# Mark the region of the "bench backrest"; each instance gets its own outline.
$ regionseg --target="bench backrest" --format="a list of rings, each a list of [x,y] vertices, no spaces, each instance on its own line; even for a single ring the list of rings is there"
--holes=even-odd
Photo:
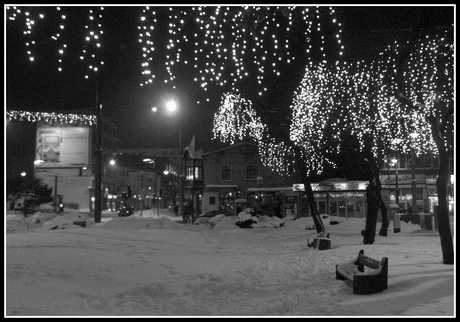
[[[360,264],[373,269],[377,269],[378,268],[383,264],[382,261],[378,261],[372,258],[360,254],[358,258],[359,265]]]

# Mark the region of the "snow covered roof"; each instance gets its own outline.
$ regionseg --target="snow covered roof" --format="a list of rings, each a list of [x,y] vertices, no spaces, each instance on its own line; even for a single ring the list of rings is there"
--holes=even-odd
[[[257,147],[257,144],[250,142],[240,142],[235,144],[234,144],[225,148],[224,148],[209,152],[203,154],[202,157],[206,157],[210,155],[227,151],[233,149],[243,146],[251,145],[252,146]]]

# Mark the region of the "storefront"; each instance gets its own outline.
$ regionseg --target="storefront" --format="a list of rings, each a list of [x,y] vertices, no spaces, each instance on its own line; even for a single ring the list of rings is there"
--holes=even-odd
[[[334,179],[312,184],[316,205],[320,214],[327,214],[333,216],[362,218],[365,217],[366,195],[367,182],[363,181],[345,181],[338,179]],[[255,188],[248,189],[247,198],[250,205],[258,212],[265,215],[283,217],[290,215],[298,217],[303,217],[310,216],[310,212],[305,193],[305,189],[303,184],[295,184],[291,187]]]
[[[254,209],[256,213],[268,216],[274,216],[282,218],[288,215],[292,215],[297,216],[299,207],[299,194],[293,191],[292,187],[275,187],[271,188],[248,188],[247,197],[248,204]]]
[[[201,202],[202,204],[202,213],[205,214],[211,211],[216,210],[227,210],[232,212],[236,214],[236,202],[235,202],[239,195],[239,185],[219,185],[207,185],[205,186]]]

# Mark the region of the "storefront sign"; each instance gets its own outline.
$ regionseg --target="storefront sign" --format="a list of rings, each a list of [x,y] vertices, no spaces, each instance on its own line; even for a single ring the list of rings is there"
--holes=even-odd
[[[293,184],[293,191],[305,191],[305,185],[303,184]]]

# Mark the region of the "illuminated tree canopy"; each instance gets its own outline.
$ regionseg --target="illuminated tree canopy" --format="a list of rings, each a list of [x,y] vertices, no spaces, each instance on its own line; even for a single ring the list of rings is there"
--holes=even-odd
[[[307,65],[305,75],[294,96],[291,107],[290,141],[301,148],[303,158],[309,164],[309,168],[317,173],[321,173],[324,162],[333,162],[326,156],[340,152],[328,143],[338,138],[344,129],[349,128],[359,141],[361,147],[365,146],[365,137],[372,138],[372,153],[377,160],[381,160],[392,153],[419,154],[430,151],[436,154],[437,150],[427,118],[431,116],[439,117],[453,105],[453,45],[448,42],[444,34],[427,37],[412,48],[405,62],[397,66],[401,48],[407,48],[407,44],[393,43],[372,62],[361,61],[354,63],[338,62],[334,65],[311,62]],[[268,130],[256,115],[251,102],[243,99],[239,95],[227,94],[215,116],[214,127],[214,137],[225,142],[232,142],[243,139],[246,134],[269,152],[261,153],[266,165],[276,165],[274,169],[284,169],[281,165],[287,153],[291,152],[288,144],[277,143],[267,134],[261,134]],[[448,118],[441,125],[442,131],[446,132],[445,143],[451,150],[453,146],[453,120]],[[407,99],[411,104],[403,104],[398,96],[407,95]],[[403,83],[398,82],[399,75],[403,75]]]

